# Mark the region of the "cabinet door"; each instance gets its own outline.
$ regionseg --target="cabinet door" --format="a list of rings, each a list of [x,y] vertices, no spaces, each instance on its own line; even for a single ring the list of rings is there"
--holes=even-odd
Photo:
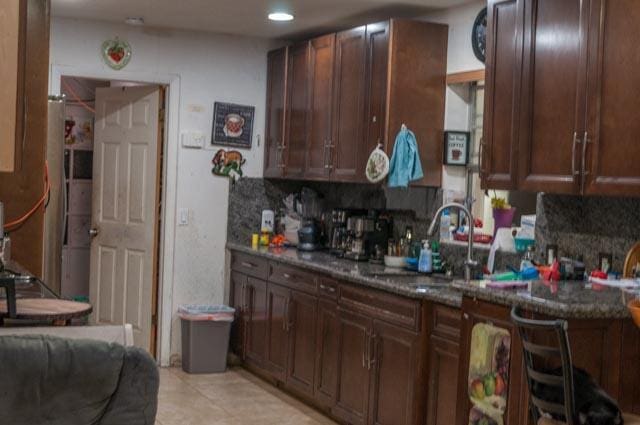
[[[376,425],[407,425],[416,423],[414,404],[415,398],[415,385],[418,374],[417,367],[418,361],[417,338],[416,334],[391,325],[376,321],[373,328],[373,332],[369,339],[369,366],[373,371],[373,381],[371,386],[370,423]]]
[[[267,93],[266,116],[264,174],[265,177],[282,177],[284,160],[282,154],[282,150],[285,143],[284,137],[286,102],[286,94],[287,66],[288,46],[274,51],[269,52],[267,61]]]
[[[291,291],[290,301],[287,309],[289,338],[289,357],[287,378],[286,382],[288,386],[308,395],[313,395],[315,371],[316,337],[317,301],[315,297],[296,291]]]
[[[316,358],[315,397],[318,402],[325,406],[330,407],[335,403],[338,378],[338,357],[340,332],[340,324],[338,316],[337,305],[335,301],[328,301],[320,299],[318,303]]]
[[[371,373],[367,362],[369,358],[369,337],[371,333],[372,321],[368,318],[339,309],[339,330],[340,334],[339,345],[339,361],[338,388],[336,396],[336,403],[332,411],[337,417],[353,425],[360,425],[367,424],[370,381]]]
[[[245,315],[246,313],[245,359],[259,366],[262,366],[265,354],[266,332],[266,282],[248,277],[246,286],[245,295],[247,298]]]
[[[369,150],[375,148],[377,144],[388,145],[389,141],[385,139],[386,129],[386,111],[388,79],[389,26],[389,21],[367,25],[366,32],[367,43],[366,72],[366,111],[365,144]]]
[[[287,313],[287,307],[289,303],[290,295],[290,290],[275,284],[269,283],[267,291],[267,329],[265,359],[265,368],[277,379],[284,382],[287,363],[288,346]]]
[[[429,382],[427,414],[427,425],[447,425],[454,424],[456,418],[459,353],[459,343],[436,336],[432,336],[430,340],[429,353]]]
[[[366,26],[356,28],[338,33],[336,37],[336,50],[334,88],[333,127],[333,134],[330,164],[332,171],[332,179],[338,181],[364,181],[367,156],[367,145],[364,141],[364,110],[365,92]]]
[[[524,0],[489,0],[488,5],[488,38],[486,60],[486,91],[484,111],[483,139],[480,148],[480,174],[484,189],[515,189],[517,185],[517,156],[519,96],[520,80],[522,76],[522,49]]]
[[[586,85],[586,25],[588,21],[589,0],[525,0],[525,24],[521,116],[520,122],[519,187],[523,190],[557,193],[580,193],[580,146],[581,136],[584,131],[584,113]]]
[[[230,304],[235,310],[235,316],[232,325],[230,344],[232,352],[244,360],[244,340],[245,334],[244,330],[246,317],[245,312],[245,304],[246,300],[245,296],[247,277],[234,271],[235,272],[231,272],[231,278],[230,282],[231,286],[231,297]]]
[[[640,41],[640,3],[632,0],[593,0],[589,40],[590,46],[589,65],[589,90],[587,112],[588,132],[585,137],[588,143],[583,146],[583,154],[587,159],[584,170],[587,194],[618,196],[640,196],[640,144],[637,139],[640,134],[640,122],[637,118],[637,112],[640,108],[640,100],[637,95],[640,90],[640,81],[636,73],[640,65],[640,56],[637,52]]]
[[[309,54],[309,43],[305,42],[290,48],[289,52],[287,72],[287,90],[286,105],[287,117],[284,153],[286,159],[284,173],[286,177],[299,178],[303,176],[305,167],[307,138],[308,80]]]
[[[330,172],[329,157],[331,149],[331,138],[332,118],[331,114],[333,90],[333,76],[335,53],[335,33],[311,40],[309,44],[309,93],[308,130],[305,178],[323,180],[328,179]]]

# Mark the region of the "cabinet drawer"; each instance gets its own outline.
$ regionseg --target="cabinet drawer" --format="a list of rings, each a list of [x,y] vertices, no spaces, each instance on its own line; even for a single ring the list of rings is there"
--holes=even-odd
[[[461,310],[454,308],[436,304],[434,304],[432,311],[432,333],[444,338],[458,342],[460,337],[461,321]]]
[[[258,258],[257,257],[241,253],[232,253],[231,269],[259,279],[266,280],[268,276],[268,263],[266,260]]]
[[[283,285],[289,288],[298,290],[312,294],[317,294],[317,280],[314,274],[297,268],[274,263],[270,263],[269,270],[269,281]]]
[[[399,325],[418,331],[420,326],[420,302],[380,291],[355,287],[350,285],[341,285],[339,295],[339,305],[348,306],[367,314],[369,317],[381,319],[387,322]]]
[[[321,297],[330,299],[335,300],[338,298],[339,288],[339,283],[335,280],[328,278],[321,277],[323,278],[319,278],[319,283],[318,292]]]

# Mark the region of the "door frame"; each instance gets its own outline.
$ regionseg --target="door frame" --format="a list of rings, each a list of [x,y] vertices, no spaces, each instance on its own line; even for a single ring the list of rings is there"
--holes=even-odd
[[[174,254],[176,223],[178,165],[179,149],[179,118],[181,85],[180,74],[169,74],[142,72],[117,71],[101,67],[84,67],[61,65],[52,65],[50,74],[49,89],[50,93],[61,94],[61,80],[63,76],[103,80],[116,80],[133,81],[148,84],[164,85],[167,89],[166,96],[168,96],[164,138],[163,143],[164,154],[161,175],[163,190],[161,195],[162,203],[160,235],[161,244],[158,248],[158,298],[157,302],[158,316],[156,346],[156,361],[161,366],[169,366],[171,351],[171,328],[173,304]]]

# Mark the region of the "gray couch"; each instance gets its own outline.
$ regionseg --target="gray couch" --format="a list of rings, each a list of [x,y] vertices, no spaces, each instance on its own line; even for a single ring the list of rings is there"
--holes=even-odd
[[[154,360],[141,349],[93,340],[69,339],[39,335],[0,336],[0,424],[31,425],[153,425],[155,421],[159,380],[158,370]]]

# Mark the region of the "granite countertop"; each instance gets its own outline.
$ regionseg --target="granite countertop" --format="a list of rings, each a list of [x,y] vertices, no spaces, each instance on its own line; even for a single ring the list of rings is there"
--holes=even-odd
[[[291,249],[260,248],[256,250],[241,244],[227,243],[228,249],[247,253],[325,274],[335,278],[416,299],[424,299],[460,308],[463,295],[506,306],[519,305],[527,310],[559,318],[596,319],[617,319],[630,317],[626,305],[627,300],[640,294],[632,294],[615,288],[595,289],[590,283],[570,281],[551,284],[547,282],[538,281],[530,282],[527,288],[513,289],[495,289],[486,287],[487,281],[477,281],[467,282],[463,280],[450,281],[443,277],[418,275],[412,272],[386,268],[382,265],[339,259],[323,251],[306,253]]]
[[[326,274],[334,278],[416,299],[426,299],[454,307],[461,307],[462,296],[460,292],[452,288],[452,281],[443,277],[419,275],[413,272],[387,268],[383,265],[377,265],[366,262],[358,262],[337,258],[327,252],[320,251],[312,252],[301,252],[293,248],[260,248],[255,250],[245,245],[228,243],[227,248],[231,250],[256,255],[283,263]]]
[[[474,281],[470,282],[456,281],[451,285],[467,296],[508,306],[517,305],[527,310],[554,317],[563,318],[592,319],[616,319],[630,317],[626,304],[628,299],[637,295],[615,288],[609,288],[597,289],[588,283],[580,281],[566,281],[554,283],[539,281],[531,281],[526,288],[514,289],[495,289],[486,287],[487,281]]]

